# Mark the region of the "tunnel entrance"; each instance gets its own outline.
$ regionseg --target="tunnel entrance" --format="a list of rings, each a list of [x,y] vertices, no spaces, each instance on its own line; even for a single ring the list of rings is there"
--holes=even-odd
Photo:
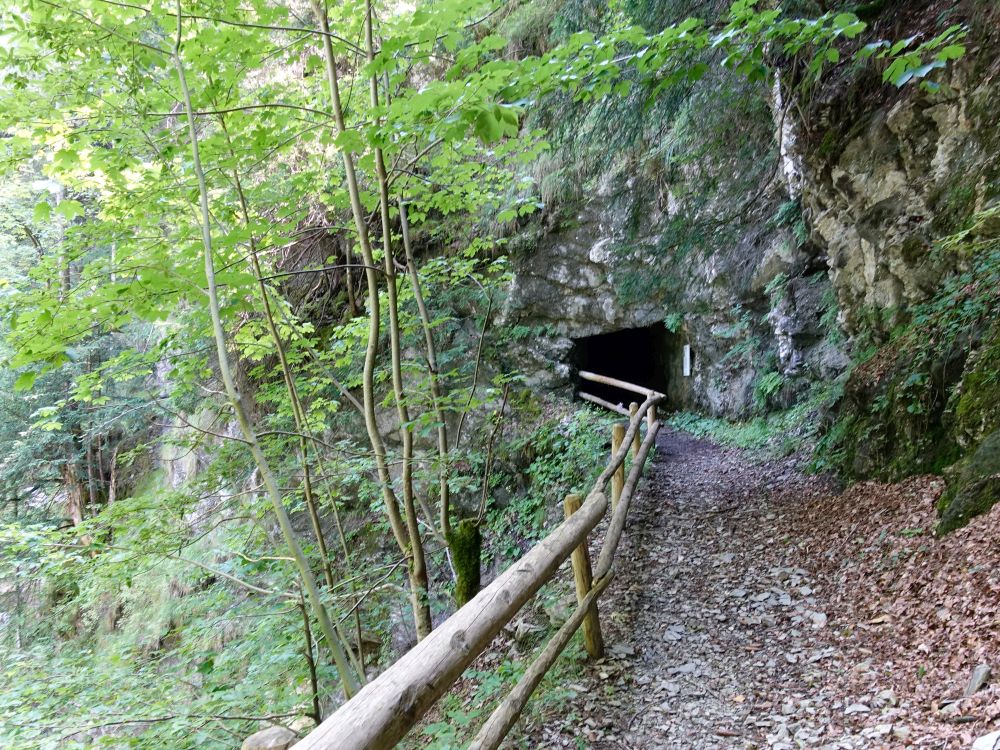
[[[627,329],[574,339],[572,361],[575,371],[586,370],[650,388],[667,394],[674,350],[674,338],[662,323],[646,327]],[[626,405],[632,400],[641,401],[640,397],[617,388],[576,379],[575,392],[583,391],[611,402]]]

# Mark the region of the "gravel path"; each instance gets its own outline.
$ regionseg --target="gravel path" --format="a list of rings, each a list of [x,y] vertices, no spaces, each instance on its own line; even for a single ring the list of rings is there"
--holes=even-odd
[[[799,473],[793,460],[753,463],[743,451],[721,448],[674,431],[659,436],[657,455],[631,511],[627,534],[620,549],[619,577],[600,607],[609,656],[586,670],[576,689],[579,712],[530,730],[533,746],[631,750],[674,748],[689,750],[823,748],[965,747],[959,725],[942,724],[915,737],[913,693],[892,679],[899,655],[881,653],[879,643],[894,636],[874,625],[860,625],[844,581],[837,578],[851,533],[830,534],[831,549],[824,548],[825,533],[808,520],[829,509],[834,524],[846,524],[835,499],[843,497],[828,480]],[[851,586],[862,582],[852,571]]]

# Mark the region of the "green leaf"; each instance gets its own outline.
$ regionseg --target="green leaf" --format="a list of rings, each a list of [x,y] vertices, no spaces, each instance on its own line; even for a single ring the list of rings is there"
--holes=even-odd
[[[901,87],[913,79],[919,79],[924,77],[934,70],[945,66],[945,63],[941,61],[932,61],[932,62],[913,68],[905,70],[893,78],[893,82],[897,87]]]
[[[709,68],[707,64],[703,62],[698,62],[690,67],[687,72],[687,80],[692,83],[702,78],[708,70]],[[627,83],[627,81],[623,79],[622,83]]]
[[[485,143],[490,143],[498,141],[502,135],[502,129],[501,124],[491,111],[485,109],[480,111],[476,118],[474,128],[476,135]]]
[[[15,381],[14,386],[14,390],[18,392],[31,389],[37,377],[37,372],[29,371],[21,374]]]
[[[966,53],[966,46],[959,44],[953,44],[945,47],[936,55],[936,59],[942,61],[955,60],[960,58]]]
[[[508,43],[507,39],[500,35],[495,34],[484,37],[479,43],[479,45],[483,50],[492,51],[497,51],[505,48]]]
[[[884,50],[888,45],[888,43],[884,41],[877,41],[879,42],[870,43],[866,45],[855,54],[860,59],[866,59],[870,57],[880,50]]]
[[[833,21],[833,26],[838,29],[842,29],[854,23],[858,20],[857,16],[852,13],[841,13],[836,16]]]
[[[48,223],[51,217],[51,205],[46,201],[42,201],[35,205],[33,213],[33,220],[37,223],[41,224]]]
[[[334,143],[341,151],[345,151],[353,153],[359,153],[365,150],[365,142],[361,135],[355,130],[345,130],[334,139]]]
[[[70,199],[61,201],[56,207],[56,212],[68,221],[84,214],[84,209],[82,205],[79,201]]]
[[[889,52],[890,57],[898,54],[916,40],[917,36],[913,36],[896,42],[891,48]]]
[[[849,39],[853,39],[863,32],[867,27],[866,23],[859,21],[855,23],[845,27],[841,31],[842,35]]]
[[[53,159],[54,165],[61,169],[70,169],[79,165],[79,157],[75,150],[69,149],[60,149],[54,154]]]

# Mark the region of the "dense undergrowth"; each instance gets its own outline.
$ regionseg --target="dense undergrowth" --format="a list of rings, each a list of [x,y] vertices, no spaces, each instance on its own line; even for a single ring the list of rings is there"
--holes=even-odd
[[[700,437],[707,437],[718,442],[757,452],[764,456],[788,456],[798,453],[811,455],[823,432],[823,418],[842,393],[844,377],[830,384],[821,383],[814,385],[806,396],[787,409],[773,410],[744,421],[735,421],[692,412],[674,413],[668,420],[669,426]],[[818,450],[813,459],[814,470],[830,469],[829,458]]]
[[[520,463],[523,468],[499,474],[496,489],[528,482],[525,490],[506,496],[489,516],[490,538],[501,541],[483,550],[492,563],[488,566],[497,573],[514,561],[562,520],[564,496],[571,493],[585,495],[607,463],[610,449],[610,428],[616,418],[589,406],[569,410],[549,407],[549,414],[504,447],[504,460],[511,468]],[[496,643],[464,673],[456,689],[443,698],[406,747],[453,750],[465,747],[502,697],[516,684],[526,668],[576,604],[571,572],[565,567],[538,593],[532,603],[503,632]],[[588,663],[579,633],[544,679],[522,720],[521,729],[554,713],[573,716],[572,701],[579,694],[567,684]],[[531,750],[515,731],[511,746]]]
[[[152,744],[173,749],[231,747],[236,737],[251,733],[262,715],[303,730],[312,724],[300,718],[326,709],[332,697],[311,683],[310,658],[304,653],[302,599],[288,592],[295,585],[279,559],[231,554],[254,527],[230,524],[204,531],[199,541],[174,558],[143,553],[140,539],[121,538],[101,555],[102,566],[94,566],[87,551],[53,549],[57,542],[44,532],[16,542],[35,551],[37,568],[17,571],[45,581],[45,588],[24,598],[44,602],[40,615],[20,624],[21,645],[0,640],[1,674],[8,686],[0,700],[5,715],[0,740],[10,747],[64,748]],[[589,408],[572,409],[552,400],[537,401],[526,393],[507,437],[498,442],[490,490],[494,497],[486,516],[484,566],[491,572],[505,568],[562,519],[562,497],[571,492],[586,492],[606,463],[610,418]],[[564,577],[539,594],[539,615],[533,618],[530,636],[512,654],[492,653],[463,677],[465,689],[440,707],[440,718],[421,730],[434,748],[451,748],[475,718],[483,718],[504,686],[509,687],[526,665],[524,649],[540,643],[553,624],[543,612],[571,589]],[[392,658],[394,633],[408,629],[391,585],[371,596],[365,634],[369,661]],[[148,493],[122,502],[119,514],[162,513],[163,485],[153,482]],[[379,529],[361,526],[352,520],[351,544],[371,548]],[[256,581],[262,590],[249,591],[226,580],[225,576]],[[379,578],[399,565],[386,555],[382,564],[372,564]],[[581,663],[572,653],[551,679]],[[452,607],[449,601],[435,603],[435,617],[445,617]],[[331,668],[317,662],[318,677],[328,680]],[[539,711],[562,694],[556,689],[539,706]],[[447,565],[439,551],[435,565]],[[139,534],[157,533],[152,525]]]

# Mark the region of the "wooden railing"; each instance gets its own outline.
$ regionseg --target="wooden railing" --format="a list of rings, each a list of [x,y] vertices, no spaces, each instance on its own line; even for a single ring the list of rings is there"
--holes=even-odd
[[[663,393],[648,388],[632,384],[628,382],[587,371],[579,371],[578,375],[580,379],[614,387],[647,397],[656,395],[661,400],[665,398]],[[582,399],[631,418],[635,413],[637,406],[634,402],[628,410],[620,403],[616,404],[593,395],[581,391],[577,395]],[[647,413],[647,422],[652,425],[656,420],[656,410],[654,402]]]
[[[613,429],[611,459],[582,504],[577,494],[566,497],[564,522],[466,604],[295,745],[296,750],[388,750],[407,733],[547,581],[567,558],[571,558],[579,606],[551,639],[475,736],[468,748],[476,750],[495,750],[518,719],[530,696],[581,624],[588,654],[598,658],[604,651],[596,602],[614,577],[614,560],[625,525],[632,496],[660,426],[655,417],[655,405],[664,397],[655,391],[591,373],[581,373],[579,377],[645,395],[644,401],[627,410],[591,396],[585,399],[630,417],[627,425],[617,423]],[[611,517],[596,565],[591,569],[586,537],[603,518],[609,505],[604,489],[612,482]],[[632,459],[626,480],[625,465],[630,452]],[[642,423],[648,422],[646,437],[641,439]]]

